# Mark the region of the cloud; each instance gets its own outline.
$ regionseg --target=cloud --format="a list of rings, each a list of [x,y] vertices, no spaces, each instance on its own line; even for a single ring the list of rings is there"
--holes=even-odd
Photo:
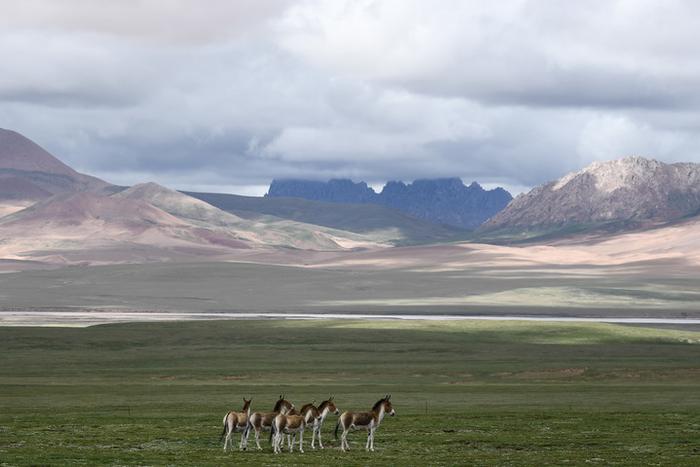
[[[421,93],[463,97],[497,105],[620,107],[674,107],[698,103],[694,83],[700,76],[700,59],[695,42],[699,23],[700,4],[684,1],[588,1],[584,2],[528,1],[483,2],[458,0],[428,3],[417,0],[303,2],[293,7],[277,25],[283,46],[320,67],[380,83],[399,85]]]
[[[632,0],[574,2],[513,0],[500,2],[383,0],[341,1],[137,1],[111,2],[30,0],[17,2],[0,0],[0,62],[0,126],[20,131],[78,169],[124,185],[150,179],[172,187],[214,191],[228,189],[255,194],[274,177],[349,177],[377,184],[392,179],[452,176],[523,189],[555,178],[595,160],[642,154],[668,161],[699,160],[700,122],[697,83],[700,79],[699,9],[697,2]]]
[[[0,5],[3,13],[0,17],[0,26],[5,30],[39,30],[54,34],[94,34],[109,35],[132,41],[157,43],[177,46],[200,45],[239,37],[264,26],[267,21],[281,14],[292,2],[284,0],[209,0],[205,3],[197,0],[123,0],[115,2],[96,2],[92,0],[24,0],[20,2],[9,0],[1,0]]]

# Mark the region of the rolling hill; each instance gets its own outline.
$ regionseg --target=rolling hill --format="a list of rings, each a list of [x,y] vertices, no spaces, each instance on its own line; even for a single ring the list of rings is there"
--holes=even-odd
[[[301,261],[318,253],[387,246],[394,233],[390,229],[368,235],[267,216],[256,219],[245,219],[189,196],[153,183],[139,184],[129,188],[117,187],[101,180],[77,172],[22,135],[8,130],[0,130],[0,259],[4,261],[53,264],[136,262],[209,259],[224,260],[249,260],[254,257],[263,262]]]
[[[254,197],[215,193],[183,192],[188,195],[199,199],[228,212],[249,220],[261,220],[267,216],[327,227],[359,234],[372,234],[378,232],[386,232],[391,238],[382,237],[395,244],[401,245],[453,241],[466,238],[469,234],[462,229],[437,224],[411,217],[391,208],[372,204],[353,204],[313,201],[300,198],[274,197]]]

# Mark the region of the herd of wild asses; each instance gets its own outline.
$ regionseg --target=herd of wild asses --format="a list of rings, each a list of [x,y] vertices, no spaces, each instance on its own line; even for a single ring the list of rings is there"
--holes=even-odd
[[[241,433],[239,450],[246,450],[251,430],[255,432],[256,449],[261,450],[260,441],[260,431],[269,431],[273,452],[278,453],[283,450],[283,434],[287,435],[289,451],[293,451],[296,435],[299,434],[299,451],[303,452],[303,434],[306,428],[311,428],[311,448],[315,450],[317,441],[320,449],[324,448],[321,438],[321,431],[324,421],[330,413],[338,415],[339,411],[332,396],[315,406],[313,402],[303,405],[299,410],[281,394],[271,412],[251,412],[251,399],[244,399],[241,411],[230,411],[224,417],[221,438],[224,442],[224,452],[229,446],[233,449],[233,435],[237,432]],[[346,437],[351,430],[366,430],[368,434],[365,449],[374,452],[374,435],[386,414],[394,417],[395,413],[390,400],[392,395],[387,395],[375,403],[370,411],[360,412],[346,411],[339,415],[335,430],[336,440],[342,427],[341,448],[344,452],[350,448]]]

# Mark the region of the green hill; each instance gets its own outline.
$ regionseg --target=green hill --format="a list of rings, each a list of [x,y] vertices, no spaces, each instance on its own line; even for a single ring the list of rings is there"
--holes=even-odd
[[[414,218],[384,206],[365,204],[344,204],[313,201],[297,198],[273,197],[253,197],[228,194],[183,192],[188,195],[199,199],[221,209],[246,219],[257,219],[263,216],[271,216],[358,233],[366,234],[375,231],[397,230],[396,244],[414,244],[453,241],[468,238],[468,231],[448,226],[436,224]]]

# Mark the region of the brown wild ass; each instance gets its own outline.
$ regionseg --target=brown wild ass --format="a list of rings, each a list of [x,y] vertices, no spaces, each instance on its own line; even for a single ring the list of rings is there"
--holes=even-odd
[[[280,453],[283,445],[283,435],[288,434],[287,438],[290,452],[293,452],[293,444],[290,435],[294,435],[299,434],[299,451],[303,454],[303,434],[306,424],[305,416],[294,409],[287,414],[278,414],[274,419],[271,428],[270,441],[273,447],[273,453]]]
[[[226,414],[223,420],[224,429],[221,436],[222,440],[225,437],[223,450],[225,452],[229,443],[232,449],[233,447],[233,433],[244,431],[248,423],[248,419],[250,415],[250,406],[252,399],[247,400],[243,397],[244,404],[240,412],[231,411]],[[239,449],[243,449],[244,445],[243,441],[244,441],[242,434]]]
[[[365,450],[374,451],[374,434],[386,414],[394,416],[395,412],[390,401],[391,395],[387,395],[375,403],[371,411],[367,412],[352,412],[346,411],[341,414],[335,429],[335,437],[337,440],[339,428],[342,426],[343,430],[341,438],[341,449],[344,451],[349,450],[350,446],[347,440],[347,436],[350,430],[358,430],[363,429],[368,431],[368,436]]]
[[[243,437],[243,450],[247,449],[248,438],[251,430],[255,430],[255,440],[258,451],[262,449],[260,445],[259,439],[261,431],[270,431],[274,418],[279,414],[286,414],[294,409],[294,404],[286,400],[284,395],[280,395],[271,412],[255,412],[250,415]]]
[[[324,449],[321,439],[321,432],[322,426],[327,416],[331,413],[338,415],[339,411],[334,402],[334,396],[330,396],[327,400],[323,401],[317,408],[312,403],[304,405],[300,410],[300,414],[304,416],[307,425],[312,424],[312,433],[311,448],[315,450],[315,442],[317,438],[320,449]]]

